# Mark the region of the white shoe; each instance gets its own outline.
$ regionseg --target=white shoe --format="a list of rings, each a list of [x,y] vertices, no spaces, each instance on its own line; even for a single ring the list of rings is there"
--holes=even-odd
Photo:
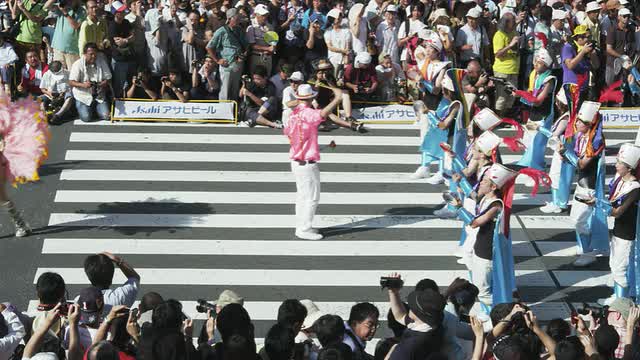
[[[601,306],[610,306],[617,297],[616,298],[615,294],[607,298],[602,298],[597,300],[597,303]]]
[[[436,210],[434,211],[434,215],[439,218],[446,219],[456,218],[457,217],[457,213],[451,210],[450,211],[446,205],[442,209]]]
[[[318,233],[314,233],[310,231],[295,231],[295,236],[301,239],[308,240],[319,240],[324,239],[322,235]]]
[[[415,173],[411,175],[411,178],[414,179],[420,179],[429,177],[430,172],[428,167],[424,166],[420,166],[415,172]]]
[[[541,207],[540,210],[541,212],[546,213],[560,213],[564,210],[551,202],[547,202],[546,205]]]
[[[435,185],[443,184],[444,182],[444,178],[441,173],[438,172],[432,176],[426,179],[426,182],[430,184]]]
[[[320,234],[320,231],[318,229],[312,228],[307,231],[313,233],[317,234]]]
[[[585,267],[595,262],[597,258],[591,253],[587,253],[589,254],[583,254],[578,256],[578,257],[573,263],[574,266],[579,267]]]
[[[238,122],[237,125],[239,127],[251,127],[249,123],[250,122],[244,121],[240,121],[242,122]]]

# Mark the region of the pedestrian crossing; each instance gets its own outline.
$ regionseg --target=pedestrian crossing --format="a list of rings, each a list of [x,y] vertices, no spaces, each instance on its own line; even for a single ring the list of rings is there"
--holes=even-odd
[[[62,171],[49,222],[50,229],[43,242],[42,257],[33,280],[46,270],[61,273],[72,295],[89,284],[81,264],[87,255],[107,250],[124,257],[141,275],[141,295],[151,290],[183,302],[185,313],[201,325],[205,318],[194,311],[196,298],[215,299],[223,289],[231,288],[244,297],[260,339],[276,319],[279,303],[286,298],[312,299],[322,311],[348,317],[351,304],[362,301],[374,302],[381,311],[381,320],[385,320],[388,309],[387,296],[378,285],[380,276],[400,271],[407,285],[404,295],[422,278],[432,278],[444,289],[457,277],[469,277],[465,266],[457,263],[454,254],[462,227],[459,221],[433,218],[433,211],[440,207],[443,187],[410,178],[419,163],[418,129],[408,125],[372,125],[368,134],[356,134],[343,129],[320,135],[322,194],[314,225],[324,229],[324,241],[306,241],[293,238],[295,185],[287,157],[288,141],[279,130],[260,128],[238,128],[228,125],[198,124],[75,122],[72,129],[64,159],[69,166]],[[568,317],[574,304],[610,295],[607,284],[608,265],[605,256],[586,270],[570,266],[575,254],[574,228],[567,214],[545,215],[536,209],[549,199],[548,188],[533,199],[523,177],[518,179],[511,223],[518,289],[524,301],[531,304],[541,321]],[[635,139],[635,131],[607,130],[607,175],[611,178],[618,146]],[[516,162],[520,156],[503,149],[504,162]],[[389,335],[383,322],[376,338]],[[113,283],[125,282],[118,271]]]

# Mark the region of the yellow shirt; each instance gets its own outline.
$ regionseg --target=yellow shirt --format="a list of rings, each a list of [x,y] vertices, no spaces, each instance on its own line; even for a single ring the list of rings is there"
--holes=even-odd
[[[101,21],[93,22],[88,16],[85,21],[81,25],[79,34],[78,47],[80,54],[84,54],[84,48],[85,44],[93,42],[96,43],[99,49],[103,49],[103,42],[107,37],[107,25],[105,21]]]
[[[519,74],[519,55],[517,51],[512,50],[508,50],[504,57],[498,58],[496,55],[493,67],[494,72],[513,75]],[[516,34],[515,32],[508,34],[502,31],[498,30],[493,37],[493,48],[495,53],[509,45]]]

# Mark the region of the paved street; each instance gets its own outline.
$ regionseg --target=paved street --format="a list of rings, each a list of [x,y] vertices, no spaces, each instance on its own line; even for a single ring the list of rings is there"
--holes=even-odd
[[[421,278],[431,277],[444,289],[456,276],[467,277],[465,266],[457,264],[453,255],[461,230],[460,221],[435,219],[431,214],[440,207],[442,186],[434,186],[409,178],[419,162],[417,131],[413,126],[378,126],[362,136],[343,129],[321,134],[322,158],[321,165],[322,195],[315,226],[324,228],[325,240],[313,242],[293,238],[295,184],[287,161],[288,141],[279,130],[190,124],[82,124],[77,122],[54,128],[50,159],[42,170],[42,182],[19,187],[15,197],[36,230],[36,235],[23,239],[13,239],[7,217],[3,214],[0,244],[2,299],[9,298],[25,309],[35,297],[34,281],[44,270],[61,273],[73,295],[89,283],[81,266],[85,255],[108,250],[124,257],[142,275],[142,293],[152,290],[183,302],[186,314],[202,320],[203,316],[195,313],[196,298],[215,299],[224,288],[232,288],[247,299],[246,307],[255,321],[257,338],[262,338],[276,317],[278,304],[285,298],[312,298],[322,310],[346,317],[353,301],[376,301],[386,319],[386,294],[377,286],[380,276],[397,270],[411,287]],[[537,208],[549,197],[548,188],[532,200],[522,177],[516,189],[512,234],[518,287],[524,300],[532,305],[542,321],[569,316],[572,304],[610,295],[606,286],[609,259],[600,257],[597,263],[585,270],[572,267],[574,243],[573,226],[566,213],[555,216],[542,214]],[[607,174],[613,176],[615,156],[621,143],[635,139],[635,131],[608,130]],[[520,157],[503,148],[504,162],[514,162]],[[337,147],[327,146],[333,139]],[[124,281],[119,273],[115,281]]]

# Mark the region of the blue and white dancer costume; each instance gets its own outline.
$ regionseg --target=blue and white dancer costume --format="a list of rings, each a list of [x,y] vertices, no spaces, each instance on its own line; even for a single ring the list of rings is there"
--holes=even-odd
[[[521,172],[536,179],[536,183],[550,184],[550,179],[540,171],[528,168],[516,171],[499,164],[493,164],[485,173],[479,185],[477,195],[478,203],[473,212],[469,211],[463,207],[458,207],[458,215],[463,222],[478,230],[474,246],[474,255],[470,265],[471,273],[471,280],[479,289],[478,299],[484,312],[488,315],[493,304],[511,302],[513,298],[513,292],[515,288],[515,275],[510,234],[510,218],[516,178]],[[537,190],[536,185],[533,190],[534,195]]]
[[[521,159],[517,164],[526,167],[531,167],[540,170],[545,169],[545,151],[549,135],[555,119],[554,112],[554,92],[556,85],[556,78],[551,73],[552,58],[544,48],[537,51],[534,65],[535,69],[529,89],[531,93],[516,91],[516,96],[520,96],[520,101],[529,106],[529,118],[527,123],[528,131],[524,142],[526,149]]]
[[[555,122],[548,134],[549,140],[546,145],[553,150],[552,160],[549,173],[552,182],[551,189],[552,199],[539,209],[544,213],[560,213],[568,208],[568,202],[575,169],[570,163],[566,162],[557,150],[557,145],[562,142],[566,148],[564,133],[570,121],[570,112],[563,112]],[[567,108],[568,104],[564,89],[562,87],[556,97],[556,104],[561,111]],[[544,131],[541,127],[540,132]]]
[[[590,199],[605,199],[605,142],[602,129],[602,123],[599,114],[600,103],[585,101],[581,107],[574,125],[576,134],[573,149],[562,146],[558,149],[565,160],[577,168],[578,178],[573,203],[570,214],[571,219],[575,222],[578,258],[573,262],[574,266],[583,267],[595,262],[596,256],[606,254],[609,249],[609,241],[606,211],[599,200],[592,206],[586,202]]]
[[[638,163],[640,159],[640,147],[627,143],[622,145],[617,157],[616,170],[616,175],[609,185],[608,198],[603,201],[604,207],[610,210],[609,215],[615,218],[610,244],[611,249],[609,261],[614,287],[613,296],[597,301],[603,305],[610,305],[616,298],[623,297],[638,296],[640,288],[640,250],[637,245],[638,233],[638,201],[640,197],[640,184],[637,177]]]
[[[436,131],[438,122],[433,121],[434,116],[438,119],[443,119],[442,116],[449,104],[450,100],[445,100],[442,95],[442,82],[445,77],[446,69],[450,66],[450,62],[440,60],[443,47],[442,43],[438,35],[433,36],[432,32],[426,31],[422,31],[419,33],[422,43],[416,50],[416,54],[420,48],[422,56],[415,55],[418,63],[417,66],[421,75],[425,95],[424,102],[428,111],[426,116],[417,116],[420,121],[420,130],[421,144],[425,143],[425,140],[441,135]],[[434,184],[439,184],[443,182],[443,179],[440,168],[437,173],[430,177],[430,166],[431,162],[438,160],[442,157],[442,150],[434,149],[433,152],[425,151],[421,145],[420,150],[422,155],[421,164],[412,176],[414,178],[429,178],[428,182]]]

